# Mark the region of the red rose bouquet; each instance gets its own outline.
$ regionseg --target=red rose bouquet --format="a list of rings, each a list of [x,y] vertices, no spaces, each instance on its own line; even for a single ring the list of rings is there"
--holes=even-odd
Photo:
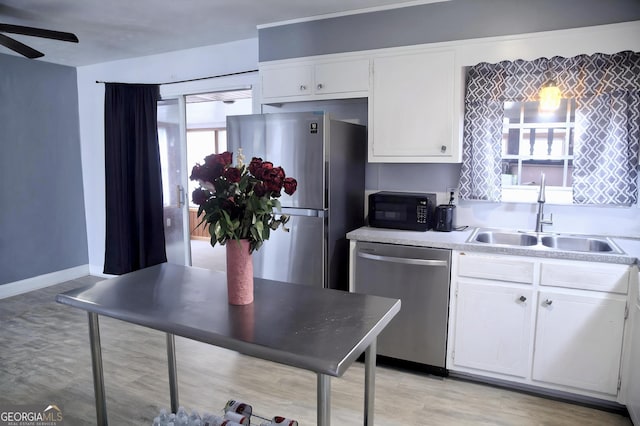
[[[257,250],[269,236],[271,230],[276,230],[282,225],[283,230],[288,231],[285,225],[289,219],[288,216],[276,213],[281,207],[279,200],[282,191],[289,195],[295,194],[297,182],[293,177],[287,177],[282,167],[276,167],[270,162],[254,157],[247,167],[244,163],[244,158],[241,151],[238,156],[238,164],[233,167],[233,153],[225,152],[221,154],[213,154],[205,157],[204,164],[196,164],[189,179],[200,182],[200,187],[193,192],[192,201],[199,206],[198,217],[202,216],[199,226],[208,226],[212,246],[219,242],[222,246],[230,239],[249,239],[251,252]]]

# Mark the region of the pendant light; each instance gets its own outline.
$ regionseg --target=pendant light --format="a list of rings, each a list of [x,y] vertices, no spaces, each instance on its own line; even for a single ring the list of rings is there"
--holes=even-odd
[[[561,92],[554,79],[552,78],[548,78],[546,83],[541,87],[539,94],[539,113],[552,113],[556,111],[559,107],[561,102]],[[547,68],[547,75],[550,75],[550,70],[551,69]]]
[[[559,88],[553,80],[549,80],[548,82],[544,84],[539,93],[539,111],[548,113],[556,111],[559,107],[561,102],[561,92]]]

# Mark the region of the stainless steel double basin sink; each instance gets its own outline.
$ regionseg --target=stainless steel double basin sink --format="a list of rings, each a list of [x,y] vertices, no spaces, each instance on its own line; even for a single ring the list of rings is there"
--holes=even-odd
[[[476,243],[506,247],[514,247],[545,250],[551,250],[608,254],[625,254],[609,237],[597,237],[551,233],[541,233],[522,231],[516,231],[486,228],[477,228],[470,236],[467,240],[467,243]]]

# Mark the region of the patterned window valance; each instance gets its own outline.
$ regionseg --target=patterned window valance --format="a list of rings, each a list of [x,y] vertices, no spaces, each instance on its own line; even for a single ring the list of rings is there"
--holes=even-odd
[[[500,174],[502,125],[505,101],[537,101],[540,87],[552,77],[566,98],[576,98],[576,128],[574,146],[573,199],[576,204],[637,204],[638,180],[638,157],[640,142],[640,52],[625,51],[611,55],[605,54],[581,55],[570,58],[557,57],[532,60],[505,61],[495,64],[481,63],[469,69],[467,77],[463,145],[463,159],[460,184],[460,196],[465,199],[500,201],[501,185]]]

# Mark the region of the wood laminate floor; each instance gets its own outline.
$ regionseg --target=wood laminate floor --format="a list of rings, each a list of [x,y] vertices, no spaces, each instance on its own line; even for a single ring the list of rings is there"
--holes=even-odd
[[[5,408],[14,404],[57,404],[62,410],[66,426],[95,424],[94,398],[88,336],[87,314],[83,311],[58,304],[54,300],[57,293],[100,280],[92,276],[21,295],[0,300],[0,407]],[[451,378],[444,379],[378,366],[376,380],[376,425],[512,425],[516,426],[537,425],[632,425],[628,418],[607,412]],[[316,380],[314,374],[248,357],[226,350],[176,337],[176,346],[180,401],[189,410],[207,411],[219,414],[227,400],[232,398],[252,403],[255,412],[266,416],[281,415],[297,419],[304,426],[315,425]],[[165,338],[163,333],[100,316],[108,415],[111,425],[149,425],[162,407],[169,407]],[[332,378],[332,425],[362,425],[363,384],[364,367],[356,362],[342,378]]]

